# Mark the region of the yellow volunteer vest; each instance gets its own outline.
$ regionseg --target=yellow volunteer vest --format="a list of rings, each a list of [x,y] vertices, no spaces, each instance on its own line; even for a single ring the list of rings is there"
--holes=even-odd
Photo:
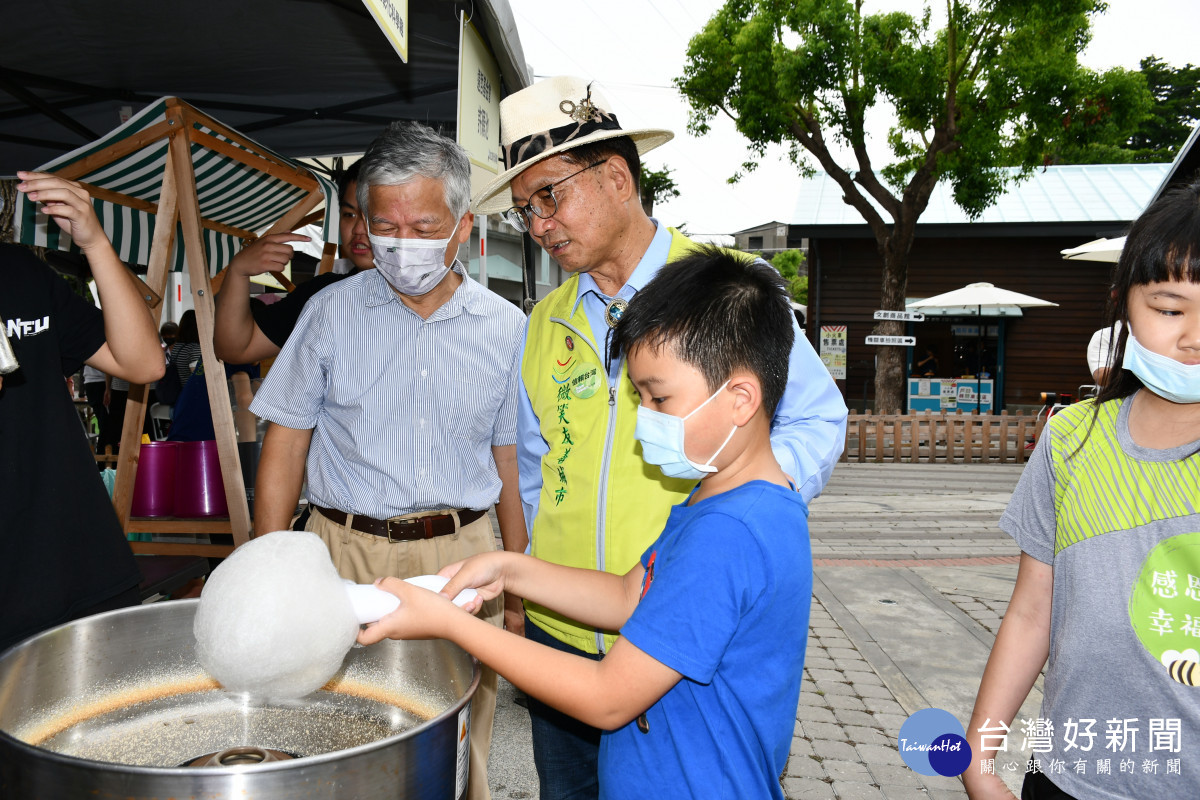
[[[549,450],[540,463],[542,488],[531,537],[532,555],[550,562],[624,575],[663,530],[671,507],[686,498],[696,482],[666,478],[658,467],[645,463],[634,435],[638,397],[622,362],[618,386],[609,387],[604,356],[606,329],[598,338],[589,325],[581,303],[577,307],[578,275],[574,275],[533,308],[522,367],[523,383]],[[595,653],[610,646],[616,637],[584,626],[528,601],[525,608],[533,621],[557,639],[580,650]],[[681,257],[697,245],[672,228],[668,262]]]

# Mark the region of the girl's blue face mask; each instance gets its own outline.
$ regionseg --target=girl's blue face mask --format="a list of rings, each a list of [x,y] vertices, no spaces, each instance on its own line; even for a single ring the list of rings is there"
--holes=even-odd
[[[724,449],[738,428],[735,424],[718,450],[705,464],[697,464],[688,458],[685,451],[685,421],[718,396],[728,385],[728,380],[715,393],[684,417],[678,417],[641,406],[637,410],[637,419],[634,436],[641,442],[643,459],[648,463],[657,465],[667,477],[689,480],[698,480],[704,476],[719,471],[712,463]]]
[[[1200,364],[1188,365],[1146,349],[1135,338],[1131,329],[1126,344],[1122,366],[1132,372],[1150,390],[1164,398],[1177,403],[1188,404],[1200,402]]]

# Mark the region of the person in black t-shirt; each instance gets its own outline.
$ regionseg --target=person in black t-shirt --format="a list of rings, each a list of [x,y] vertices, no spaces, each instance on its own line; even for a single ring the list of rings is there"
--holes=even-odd
[[[926,347],[924,357],[917,361],[913,368],[912,372],[913,376],[930,377],[937,376],[939,371],[939,363],[935,353],[931,347]]]
[[[366,231],[356,198],[358,167],[357,161],[339,179],[339,254],[353,265],[344,275],[333,272],[318,275],[301,285],[278,302],[268,305],[249,297],[250,276],[281,269],[292,259],[293,250],[289,242],[307,241],[307,237],[292,233],[280,233],[265,235],[238,253],[227,267],[227,275],[217,296],[214,329],[214,347],[217,356],[229,363],[248,364],[277,355],[291,333],[306,302],[320,290],[361,270],[375,268]]]
[[[77,184],[45,173],[18,172],[19,188],[69,234],[88,259],[104,312],[73,293],[69,285],[26,247],[0,243],[0,319],[19,363],[18,370],[0,378],[0,540],[5,555],[0,565],[0,651],[40,631],[92,613],[138,603],[141,576],[100,477],[82,426],[62,380],[85,364],[128,381],[147,384],[162,377],[165,365],[154,322],[132,273],[120,262],[95,215],[88,193]]]

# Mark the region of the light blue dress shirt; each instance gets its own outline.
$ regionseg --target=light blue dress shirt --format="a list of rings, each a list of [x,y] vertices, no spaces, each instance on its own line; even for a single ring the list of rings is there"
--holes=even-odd
[[[485,509],[498,501],[501,485],[491,448],[515,443],[519,366],[524,316],[515,306],[472,280],[456,261],[454,268],[464,279],[451,298],[425,320],[401,303],[380,273],[371,269],[327,287],[310,299],[250,408],[259,416],[285,427],[314,430],[307,460],[308,500],[318,505],[381,519],[437,508]]]
[[[845,440],[847,409],[839,390],[798,325],[794,323],[795,340],[790,357],[788,383],[772,422],[772,449],[784,472],[791,476],[806,503],[820,494],[842,452]],[[541,436],[537,417],[522,383],[519,402],[517,454],[520,477],[520,491],[527,528],[532,531],[542,486],[540,460],[550,448]],[[667,262],[671,240],[670,230],[652,219],[657,228],[654,238],[625,285],[618,291],[617,296],[629,301]],[[606,331],[605,310],[613,298],[603,295],[588,272],[579,275],[576,309],[581,302],[591,328],[603,352]],[[620,362],[613,361],[607,365],[608,384],[611,388],[618,381]],[[525,344],[523,339],[521,347],[523,357]]]

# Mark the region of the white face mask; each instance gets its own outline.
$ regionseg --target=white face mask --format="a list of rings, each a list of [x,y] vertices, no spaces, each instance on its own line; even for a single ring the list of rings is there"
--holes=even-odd
[[[420,296],[426,294],[438,285],[449,270],[445,263],[446,252],[460,223],[461,218],[447,239],[394,238],[379,236],[368,233],[368,237],[377,269],[396,290],[407,296]]]
[[[1200,403],[1200,365],[1187,365],[1149,350],[1139,343],[1130,329],[1128,337],[1122,366],[1140,379],[1147,389],[1172,402],[1183,404]]]

